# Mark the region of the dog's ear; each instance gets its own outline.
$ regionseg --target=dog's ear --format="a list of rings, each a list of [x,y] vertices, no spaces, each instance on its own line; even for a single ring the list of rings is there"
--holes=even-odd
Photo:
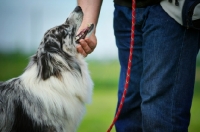
[[[45,80],[51,76],[51,70],[49,65],[48,64],[48,60],[46,59],[47,57],[47,55],[45,54],[41,56],[40,60],[41,68],[40,66],[41,70],[40,68],[41,72],[42,73],[40,73],[43,80]]]
[[[55,76],[59,78],[61,76],[59,67],[56,65],[54,61],[56,60],[48,53],[43,53],[45,54],[41,55],[39,62],[40,71],[39,73],[41,76],[43,80],[45,80],[51,77],[51,76]]]

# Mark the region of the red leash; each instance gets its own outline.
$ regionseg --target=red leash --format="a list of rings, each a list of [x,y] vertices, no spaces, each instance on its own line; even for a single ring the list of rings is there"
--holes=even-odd
[[[132,59],[133,51],[134,43],[134,39],[135,23],[135,9],[136,5],[135,0],[132,0],[132,21],[131,36],[130,51],[129,57],[128,66],[126,77],[126,80],[123,93],[120,103],[119,107],[118,108],[117,112],[112,123],[107,131],[108,132],[109,132],[113,129],[112,128],[116,122],[118,118],[124,103],[124,102],[128,88],[130,77],[131,69]]]

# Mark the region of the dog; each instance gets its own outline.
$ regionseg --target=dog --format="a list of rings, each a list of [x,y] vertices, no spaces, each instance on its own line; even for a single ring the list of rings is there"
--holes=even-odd
[[[88,70],[87,64],[81,54],[77,52],[76,48],[77,42],[88,34],[92,32],[94,28],[94,24],[91,24],[79,34],[76,37],[76,33],[83,19],[83,13],[81,7],[77,6],[62,25],[52,28],[45,33],[37,51],[31,58],[29,63],[22,75],[4,82],[0,82],[0,132],[75,132],[85,112],[85,104],[91,102],[93,83]]]

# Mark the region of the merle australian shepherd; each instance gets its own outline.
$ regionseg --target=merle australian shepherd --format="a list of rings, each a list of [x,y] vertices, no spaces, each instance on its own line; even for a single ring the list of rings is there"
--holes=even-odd
[[[85,104],[89,102],[91,98],[93,83],[89,74],[87,66],[83,56],[77,52],[76,48],[77,42],[80,38],[84,38],[88,34],[92,32],[94,25],[92,24],[85,29],[76,37],[76,33],[83,19],[83,14],[81,7],[77,6],[67,19],[65,23],[49,30],[45,33],[41,43],[35,55],[32,56],[28,65],[23,74],[18,77],[0,83],[0,132],[75,132],[85,111]]]

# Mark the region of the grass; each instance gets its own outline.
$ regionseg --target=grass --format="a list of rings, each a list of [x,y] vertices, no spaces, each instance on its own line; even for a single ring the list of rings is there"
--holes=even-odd
[[[78,132],[105,132],[111,123],[115,112],[116,103],[117,99],[117,90],[119,71],[119,65],[117,61],[102,62],[94,61],[89,61],[89,67],[91,74],[92,77],[95,84],[93,95],[93,100],[92,104],[87,105],[87,109],[86,114],[84,117],[78,130]],[[18,76],[22,73],[24,69],[27,65],[29,58],[28,60],[29,57],[15,53],[17,54],[8,55],[4,55],[0,54],[0,81],[4,81],[10,78],[12,78]],[[191,112],[191,121],[189,129],[189,132],[196,132],[200,131],[200,95],[200,62],[198,62],[197,67],[196,77],[195,90],[192,107]],[[111,132],[115,132],[114,128]]]
[[[194,95],[192,104],[191,113],[191,120],[189,128],[189,132],[199,132],[200,130],[200,117],[199,119],[200,115],[200,61],[198,61],[196,71],[196,79],[195,84]]]
[[[115,109],[116,99],[115,92],[112,90],[106,92],[106,91],[101,90],[99,91],[95,91],[94,94],[93,98],[93,102],[92,104],[87,106],[87,112],[78,130],[78,132],[97,132],[98,129],[98,132],[106,132],[107,129],[111,123],[112,120],[114,115]]]
[[[105,132],[111,123],[113,119],[115,111],[117,99],[117,88],[118,82],[117,82],[119,74],[119,66],[117,62],[118,61],[105,62],[101,63],[93,61],[89,63],[89,70],[90,68],[92,78],[94,81],[95,86],[94,87],[93,99],[93,103],[87,107],[87,111],[86,115],[83,120],[83,121],[80,126],[78,132],[94,132],[98,130],[98,132]],[[114,132],[114,128],[113,131],[111,132]]]
[[[18,76],[23,72],[28,63],[29,59],[29,57],[28,56],[22,55],[18,53],[12,53],[14,54],[3,55],[5,54],[0,54],[0,81],[4,81],[11,78]]]

